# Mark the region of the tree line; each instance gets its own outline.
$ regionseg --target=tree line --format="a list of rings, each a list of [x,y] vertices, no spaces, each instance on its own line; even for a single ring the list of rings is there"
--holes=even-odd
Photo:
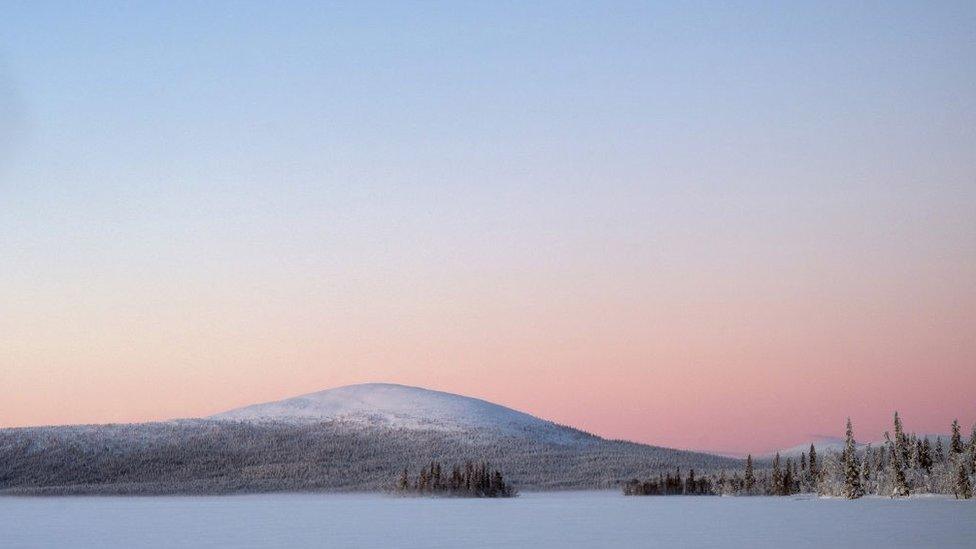
[[[411,480],[410,472],[407,468],[403,470],[396,485],[396,491],[401,494],[436,495],[459,497],[493,498],[514,497],[518,494],[515,487],[507,483],[499,469],[492,470],[487,460],[476,463],[468,460],[464,466],[454,465],[448,475],[439,462],[433,461],[422,468],[415,480]]]
[[[679,467],[673,476],[670,472],[660,474],[657,479],[642,481],[635,479],[631,480],[624,484],[624,495],[715,495],[711,479],[705,475],[696,477],[694,468],[690,470],[687,476],[683,476]]]
[[[0,428],[0,494],[201,494],[294,491],[390,491],[405,464],[411,464],[412,475],[433,458],[448,466],[475,458],[488,460],[521,490],[618,489],[624,480],[658,475],[659,471],[694,468],[697,472],[739,468],[739,459],[570,434],[566,436],[532,432],[517,435],[486,429],[458,432],[433,429],[415,430],[337,420],[311,423],[184,420],[158,423],[16,428]]]
[[[903,497],[918,493],[946,494],[965,499],[971,498],[976,477],[976,424],[967,443],[963,439],[958,421],[952,422],[948,445],[944,447],[941,436],[933,444],[928,437],[905,433],[900,415],[895,412],[892,432],[885,432],[885,442],[878,449],[869,445],[860,449],[855,440],[851,420],[847,421],[844,451],[818,454],[814,444],[796,460],[790,457],[782,459],[778,452],[769,464],[757,467],[751,455],[747,456],[743,472],[696,475],[693,469],[683,478],[680,470],[645,481],[635,479],[623,484],[624,495],[752,495],[783,496],[806,493],[855,499],[868,494],[895,497]]]

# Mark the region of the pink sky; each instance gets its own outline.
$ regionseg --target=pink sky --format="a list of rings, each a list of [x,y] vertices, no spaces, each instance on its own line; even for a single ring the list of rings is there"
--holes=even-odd
[[[312,273],[288,280],[252,285],[230,272],[192,284],[155,273],[134,282],[112,272],[109,280],[81,279],[80,287],[25,294],[3,327],[3,390],[3,426],[151,420],[205,415],[235,407],[347,384],[378,381],[403,383],[480,397],[605,436],[684,448],[755,452],[802,443],[810,434],[841,434],[845,417],[850,415],[862,440],[877,440],[897,408],[912,431],[943,433],[957,416],[967,429],[976,418],[973,402],[976,306],[966,273],[943,270],[940,265],[906,264],[882,277],[856,276],[851,266],[823,261],[814,266],[792,261],[808,251],[797,250],[761,276],[759,267],[731,262],[693,271],[665,262],[642,271],[604,270],[607,265],[564,265],[543,261],[528,272],[501,267],[442,277],[412,262],[379,275],[325,281]]]
[[[671,3],[549,5],[536,3],[417,7],[407,3],[273,4],[168,3],[123,9],[109,4],[65,6],[31,2],[5,6],[0,22],[0,426],[137,421],[206,415],[235,407],[360,382],[396,382],[476,396],[606,436],[677,447],[754,452],[795,445],[815,434],[840,434],[849,415],[861,440],[878,440],[897,408],[912,431],[945,432],[954,417],[968,429],[976,419],[976,12],[973,3],[824,6],[790,1],[771,8],[715,4],[706,11]]]

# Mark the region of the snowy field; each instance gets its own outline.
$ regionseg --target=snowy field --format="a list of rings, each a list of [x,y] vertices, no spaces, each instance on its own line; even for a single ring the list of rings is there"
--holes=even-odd
[[[898,500],[867,498],[856,501],[804,498],[624,497],[615,492],[573,492],[569,493],[532,493],[510,500],[399,498],[365,495],[269,495],[210,497],[144,497],[0,498],[0,547],[31,547],[391,547],[640,547],[659,546],[728,547],[976,547],[976,500],[960,501],[938,497]]]

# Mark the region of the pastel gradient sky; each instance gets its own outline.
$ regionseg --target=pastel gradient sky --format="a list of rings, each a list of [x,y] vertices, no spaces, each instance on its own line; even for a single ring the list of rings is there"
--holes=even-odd
[[[659,3],[287,3],[5,2],[0,27],[0,426],[149,420],[194,416],[350,383],[390,381],[477,396],[607,436],[686,448],[756,451],[793,445],[815,434],[838,434],[850,414],[862,439],[877,438],[898,408],[912,431],[943,433],[954,416],[969,428],[976,410],[976,3],[889,2]]]

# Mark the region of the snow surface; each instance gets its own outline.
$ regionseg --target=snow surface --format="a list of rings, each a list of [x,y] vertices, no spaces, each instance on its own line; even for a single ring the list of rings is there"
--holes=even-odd
[[[869,498],[853,501],[838,499],[746,497],[625,497],[616,492],[566,492],[558,493],[531,493],[507,500],[400,498],[378,495],[326,495],[306,494],[215,497],[163,497],[147,498],[103,497],[33,498],[0,497],[0,547],[69,547],[94,548],[191,547],[468,548],[491,547],[579,548],[602,547],[839,547],[972,547],[976,534],[976,500],[962,501],[937,497],[901,500]]]
[[[253,405],[214,415],[208,419],[243,421],[275,421],[296,422],[334,420],[407,429],[428,429],[454,431],[488,428],[513,433],[570,431],[552,423],[515,410],[479,399],[443,392],[395,384],[372,383],[340,387],[278,401]]]

